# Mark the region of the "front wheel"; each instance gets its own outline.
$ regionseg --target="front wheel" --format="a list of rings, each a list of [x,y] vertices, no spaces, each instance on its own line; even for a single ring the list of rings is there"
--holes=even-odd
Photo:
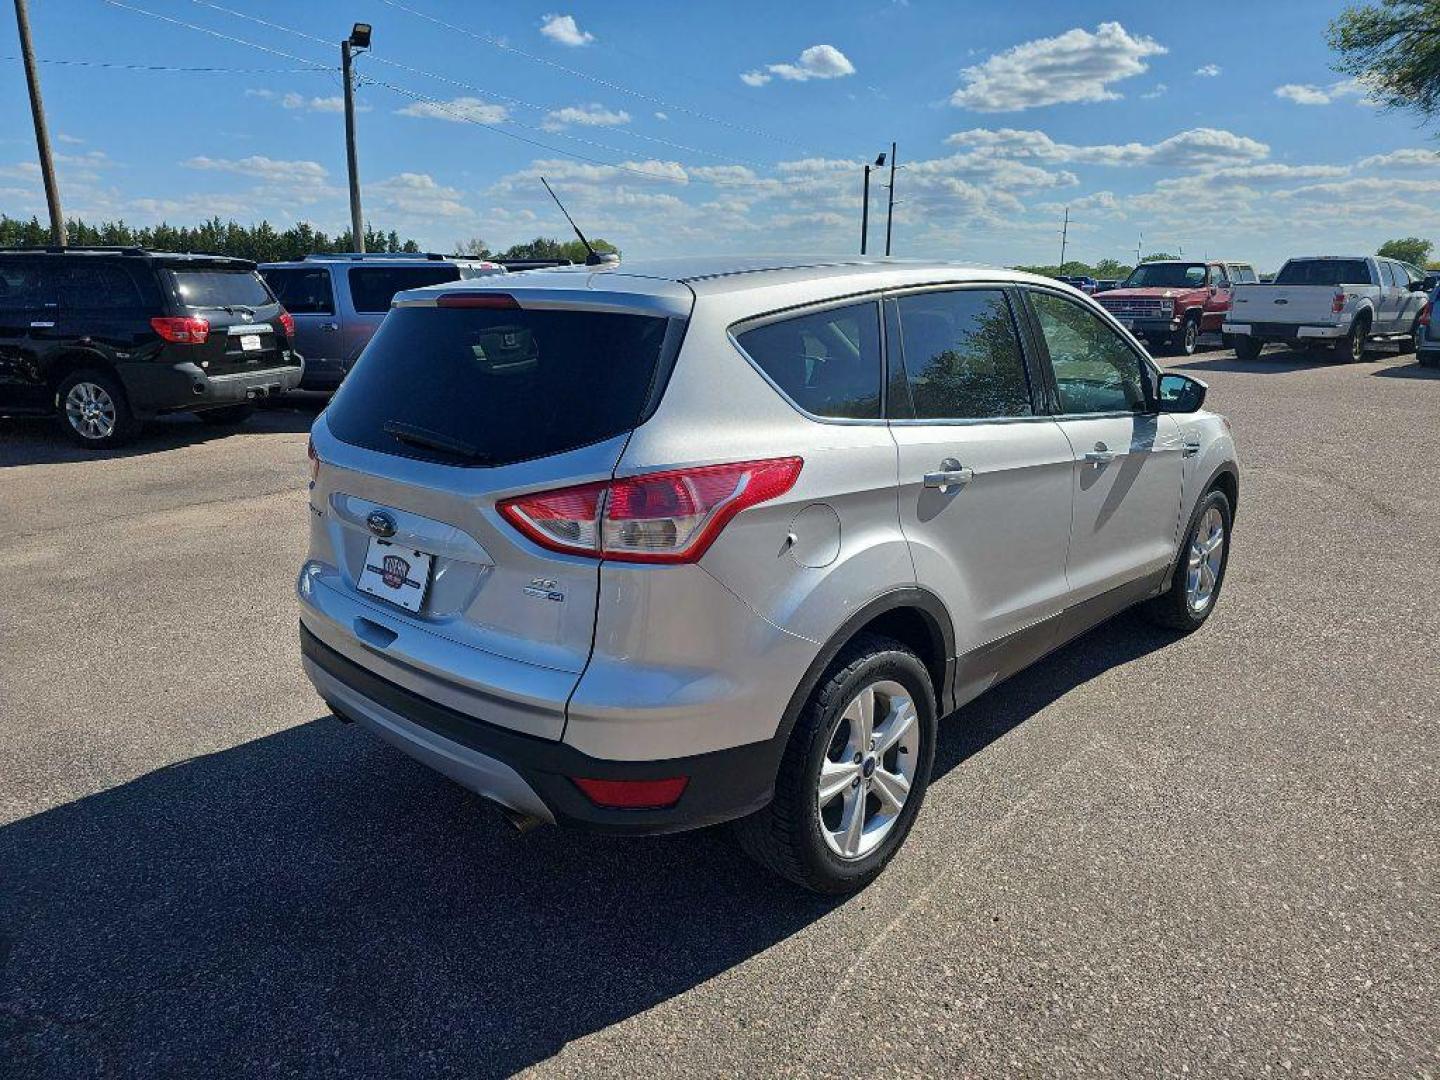
[[[812,693],[795,724],[780,765],[772,803],[734,826],[741,846],[755,860],[784,877],[817,893],[842,894],[859,890],[879,874],[906,838],[925,795],[933,764],[937,725],[935,700],[929,674],[916,655],[897,641],[866,633],[845,648]]]
[[[1222,491],[1215,489],[1207,493],[1192,514],[1184,545],[1166,591],[1148,602],[1144,610],[1152,620],[1166,627],[1188,633],[1198,629],[1208,618],[1217,603],[1228,562],[1232,516],[1229,500]]]
[[[1193,315],[1185,319],[1184,323],[1173,339],[1176,346],[1185,356],[1193,356],[1199,348],[1200,326],[1199,319]]]
[[[70,439],[89,450],[107,450],[120,446],[134,438],[141,426],[129,406],[122,386],[109,372],[87,369],[72,373],[59,384],[56,394],[56,410]]]

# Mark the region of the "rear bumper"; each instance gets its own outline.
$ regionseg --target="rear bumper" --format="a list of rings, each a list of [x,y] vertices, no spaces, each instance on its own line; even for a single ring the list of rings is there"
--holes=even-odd
[[[594,758],[565,743],[543,739],[493,725],[437,703],[385,679],[327,646],[302,624],[300,634],[304,667],[321,696],[340,717],[356,721],[408,754],[485,797],[540,820],[602,832],[659,833],[693,829],[740,817],[759,809],[770,800],[784,742],[783,737],[693,756],[643,761],[618,761]],[[660,779],[679,776],[689,778],[681,798],[672,808],[624,810],[596,807],[574,783],[573,778],[616,780]]]
[[[1224,334],[1234,336],[1251,336],[1268,341],[1282,341],[1304,339],[1334,340],[1346,336],[1349,332],[1348,320],[1346,324],[1329,326],[1267,323],[1226,323],[1221,330]]]
[[[171,364],[141,362],[117,366],[133,409],[142,414],[198,409],[239,403],[284,392],[299,386],[302,376],[302,364],[297,356],[294,364],[255,371],[212,376],[191,362]]]

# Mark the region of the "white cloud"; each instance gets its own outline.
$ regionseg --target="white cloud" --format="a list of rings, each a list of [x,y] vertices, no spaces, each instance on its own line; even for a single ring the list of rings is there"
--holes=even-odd
[[[219,159],[201,155],[182,161],[183,167],[204,171],[218,171],[238,174],[264,180],[291,180],[298,178],[313,180],[324,180],[329,172],[318,162],[307,160],[276,160],[263,155],[256,155],[240,159]]]
[[[558,44],[573,47],[584,46],[594,41],[594,35],[580,29],[574,17],[570,15],[549,14],[543,17],[540,33]]]
[[[571,106],[553,110],[547,113],[541,126],[547,130],[558,130],[570,125],[591,126],[617,126],[630,123],[631,116],[623,110],[610,110],[599,104]]]
[[[659,111],[654,113],[654,118],[660,121],[667,121],[669,118],[667,113]]]
[[[1368,97],[1368,91],[1357,79],[1347,79],[1324,86],[1309,84],[1284,84],[1274,90],[1275,96],[1288,100],[1296,104],[1311,106],[1322,106],[1331,104],[1347,98],[1354,98],[1365,104]]]
[[[765,69],[742,73],[740,77],[743,82],[752,87],[763,86],[775,77],[790,81],[804,82],[814,79],[826,80],[853,75],[856,70],[852,62],[835,46],[827,44],[817,44],[804,49],[794,63],[784,62],[767,65]]]
[[[978,128],[951,134],[946,143],[970,147],[998,157],[1036,160],[1054,163],[1077,163],[1107,165],[1151,165],[1178,168],[1191,168],[1260,161],[1269,156],[1269,145],[1222,129],[1198,128],[1178,133],[1154,144],[1131,143],[1119,144],[1077,145],[1057,142],[1043,131],[1005,128],[996,130]]]
[[[1151,38],[1131,35],[1119,22],[1100,23],[1093,33],[1077,27],[1058,36],[1023,43],[960,72],[965,85],[955,91],[950,100],[952,105],[984,112],[1015,111],[1052,104],[1112,100],[1122,96],[1109,88],[1111,83],[1147,72],[1146,57],[1167,53],[1167,49]]]
[[[412,117],[437,119],[455,122],[472,122],[484,124],[498,124],[508,119],[508,109],[504,106],[468,96],[462,96],[447,102],[418,101],[396,111],[397,115]]]
[[[84,140],[64,132],[59,132],[56,137],[57,141],[63,144],[76,145],[82,144]]]
[[[1217,77],[1222,74],[1222,68],[1214,63],[1208,63],[1198,68],[1194,71],[1194,75],[1201,77]]]
[[[323,113],[342,113],[344,108],[343,98],[338,95],[324,97],[314,96],[308,97],[300,93],[292,91],[283,93],[269,89],[246,89],[245,96],[278,102],[281,107],[290,110],[300,110]],[[371,110],[371,106],[357,102],[356,112],[367,112]]]
[[[439,184],[430,174],[405,172],[366,187],[367,193],[378,197],[378,205],[387,218],[396,220],[465,219],[475,218],[475,212],[462,203],[463,193],[457,189]]]
[[[1155,84],[1154,89],[1140,95],[1142,99],[1150,100],[1158,98],[1164,95],[1168,91],[1168,87],[1163,81]]]
[[[1363,169],[1374,168],[1416,170],[1425,170],[1440,167],[1440,154],[1432,150],[1416,148],[1405,148],[1383,154],[1366,157],[1357,163],[1357,167]]]

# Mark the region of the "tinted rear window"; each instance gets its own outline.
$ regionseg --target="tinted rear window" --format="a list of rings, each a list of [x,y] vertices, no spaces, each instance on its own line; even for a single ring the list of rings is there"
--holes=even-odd
[[[1337,286],[1343,284],[1370,284],[1370,273],[1367,263],[1362,260],[1327,259],[1323,260],[1292,260],[1285,265],[1275,279],[1276,285],[1296,285]]]
[[[402,307],[390,312],[325,412],[328,428],[342,441],[382,452],[458,464],[472,463],[467,456],[396,439],[395,430],[423,433],[432,442],[456,444],[474,449],[476,464],[498,465],[563,452],[623,433],[638,424],[656,376],[668,320],[651,316],[573,311],[482,310]]]
[[[171,270],[171,275],[182,304],[191,308],[216,308],[230,306],[244,306],[255,307],[274,303],[274,298],[260,277],[253,271],[207,270]]]
[[[353,267],[347,271],[354,310],[363,313],[382,313],[389,310],[393,297],[397,292],[457,280],[460,276],[458,268],[452,264],[437,263],[433,265],[404,267],[368,266]]]
[[[262,271],[262,275],[282,305],[292,314],[333,314],[334,310],[329,271],[323,268],[276,268]]]

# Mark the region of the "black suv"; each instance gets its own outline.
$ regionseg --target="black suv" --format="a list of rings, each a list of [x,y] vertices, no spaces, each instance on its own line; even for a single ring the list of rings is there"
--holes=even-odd
[[[165,412],[192,411],[209,424],[239,423],[250,413],[255,399],[283,392],[299,384],[304,366],[292,347],[294,324],[249,261],[213,255],[161,253],[135,248],[90,248],[0,249],[0,415],[57,413],[67,433],[80,445],[103,450],[133,438],[144,419]]]

